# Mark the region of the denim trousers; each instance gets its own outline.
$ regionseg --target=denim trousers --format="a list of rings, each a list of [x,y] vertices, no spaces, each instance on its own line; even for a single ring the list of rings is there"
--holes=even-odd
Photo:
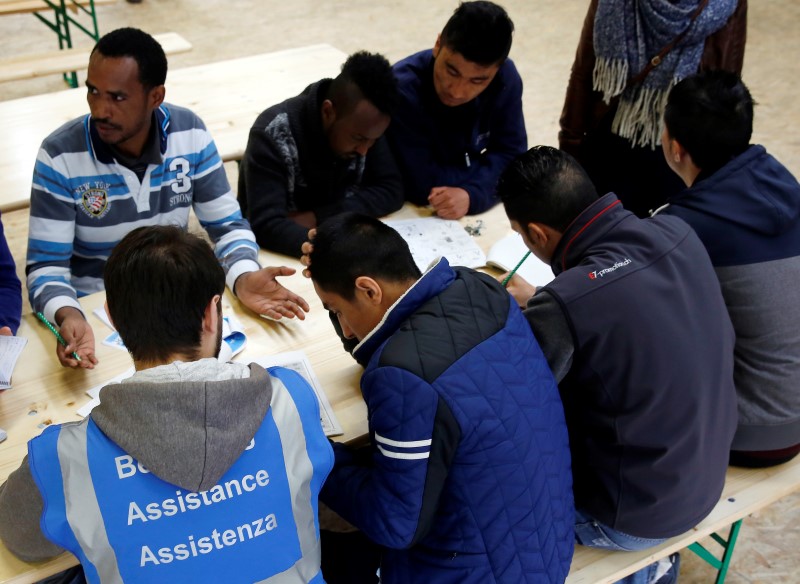
[[[636,537],[616,530],[598,521],[580,510],[576,509],[575,518],[575,536],[576,542],[584,546],[617,551],[637,551],[656,546],[665,541],[665,539],[651,539]],[[656,579],[659,563],[655,562],[620,580],[616,584],[653,584]]]

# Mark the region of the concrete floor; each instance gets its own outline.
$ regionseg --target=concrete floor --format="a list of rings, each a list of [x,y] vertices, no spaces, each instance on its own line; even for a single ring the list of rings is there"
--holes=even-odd
[[[318,43],[328,43],[348,53],[363,49],[384,53],[391,62],[430,45],[457,3],[453,0],[388,0],[384,2],[349,0],[279,2],[275,0],[145,0],[140,4],[119,3],[98,8],[101,33],[122,26],[136,26],[153,33],[175,31],[193,43],[193,51],[171,57],[170,68],[178,68],[241,56]],[[800,73],[800,3],[796,0],[750,0],[748,40],[743,76],[758,104],[753,141],[763,144],[796,174],[800,171],[800,138],[793,125],[800,122],[800,102],[793,91]],[[530,144],[556,144],[558,123],[564,92],[588,0],[506,0],[502,1],[517,26],[512,55],[525,83],[524,106]],[[799,583],[800,573],[800,494],[793,495],[745,520],[727,583]],[[54,49],[55,36],[29,14],[0,18],[0,54],[6,56]],[[0,84],[0,99],[9,99],[64,89],[59,76]],[[3,216],[6,234],[22,275],[27,234],[27,211],[19,211]],[[688,552],[683,554],[681,583],[713,582],[713,570]]]

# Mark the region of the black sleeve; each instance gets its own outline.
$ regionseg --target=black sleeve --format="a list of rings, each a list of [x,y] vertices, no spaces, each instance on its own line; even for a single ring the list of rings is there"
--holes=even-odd
[[[565,377],[572,365],[575,346],[570,326],[561,306],[554,296],[545,289],[540,289],[528,302],[524,313],[558,383]]]
[[[244,157],[240,168],[238,196],[240,204],[250,223],[258,243],[262,248],[300,258],[302,244],[306,241],[308,230],[291,219],[288,215],[289,211],[288,206],[289,196],[287,163],[281,156],[277,146],[266,133],[263,128],[252,127]]]

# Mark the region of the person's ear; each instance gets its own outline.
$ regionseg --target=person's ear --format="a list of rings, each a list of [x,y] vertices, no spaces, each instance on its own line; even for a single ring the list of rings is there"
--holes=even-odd
[[[371,305],[380,305],[383,298],[383,291],[379,283],[372,278],[365,276],[361,276],[355,279],[356,294],[360,296],[362,300]]]
[[[331,100],[327,99],[322,102],[321,112],[323,127],[327,130],[333,123],[336,119],[336,111],[335,106]]]
[[[210,333],[216,335],[218,325],[218,321],[221,317],[221,311],[217,304],[221,303],[221,295],[218,294],[213,296],[204,311],[202,323],[202,328],[203,332]]]
[[[525,234],[532,247],[531,250],[535,256],[546,263],[550,263],[562,236],[560,232],[542,223],[530,222],[525,227]]]
[[[439,53],[441,49],[441,34],[440,32],[437,36],[433,49],[432,53],[434,58],[437,58]]]
[[[689,162],[693,163],[691,156],[687,150],[682,145],[676,138],[670,138],[670,153],[676,164],[680,165]]]
[[[544,227],[544,226],[538,223],[531,222],[525,226],[527,239],[536,247],[543,249],[546,245],[548,243],[549,237],[548,231]]]
[[[148,97],[149,103],[151,108],[154,109],[160,106],[163,102],[165,98],[165,85],[160,85],[151,89],[148,93]]]

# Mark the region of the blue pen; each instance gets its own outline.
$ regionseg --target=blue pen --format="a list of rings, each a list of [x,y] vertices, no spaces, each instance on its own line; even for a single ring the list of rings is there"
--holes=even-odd
[[[47,327],[56,337],[58,341],[62,346],[66,347],[68,344],[67,342],[58,331],[41,312],[37,312],[36,315]],[[72,355],[78,362],[82,361],[81,359],[75,351],[73,350]]]

